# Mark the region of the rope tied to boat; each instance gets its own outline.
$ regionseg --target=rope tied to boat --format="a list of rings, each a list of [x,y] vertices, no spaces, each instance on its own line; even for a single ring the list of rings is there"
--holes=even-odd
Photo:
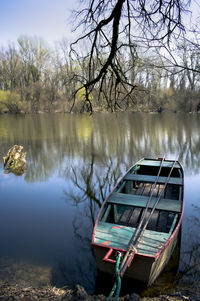
[[[108,297],[106,301],[110,301],[112,296],[113,296],[114,292],[115,293],[115,296],[114,301],[117,301],[118,298],[120,293],[121,287],[121,278],[119,272],[119,267],[122,255],[122,253],[121,252],[117,252],[116,264],[115,269],[115,278],[116,278],[113,286],[109,296]],[[116,291],[116,294],[115,292]]]
[[[132,245],[131,250],[133,253],[137,253],[137,249],[134,245],[133,247]]]
[[[128,261],[127,267],[128,267],[130,266],[132,261],[134,257],[137,252],[137,250],[135,246],[130,246],[129,251],[127,254],[127,260],[128,258],[127,263]],[[118,272],[121,277],[124,275],[121,275],[121,265]]]

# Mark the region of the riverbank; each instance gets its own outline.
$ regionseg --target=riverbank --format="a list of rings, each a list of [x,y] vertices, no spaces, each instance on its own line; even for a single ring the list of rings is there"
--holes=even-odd
[[[11,285],[2,281],[0,284],[0,300],[2,301],[11,300],[15,301],[24,300],[31,301],[40,300],[45,301],[49,300],[58,301],[77,301],[75,300],[84,301],[105,301],[106,297],[102,295],[88,295],[83,287],[78,284],[74,290],[67,288],[59,288],[48,286],[38,288],[30,287],[22,287],[18,285]],[[176,291],[172,294],[168,295],[159,295],[161,296],[151,298],[147,297],[141,298],[138,294],[127,295],[118,299],[120,301],[177,301],[182,300],[195,301],[199,300],[199,296],[193,295],[195,296],[187,295],[186,291],[185,293]]]
[[[26,115],[38,115],[45,114],[43,115],[54,114],[89,114],[90,116],[91,112],[90,111],[74,110],[71,113],[70,108],[66,109],[67,108],[61,109],[41,109],[35,112],[33,112],[30,110],[24,111],[26,110],[20,110],[17,112],[10,112],[8,109],[0,110],[0,116],[3,115],[23,116]],[[105,109],[101,108],[94,108],[92,114],[99,113],[134,113],[155,114],[167,113],[174,114],[200,114],[200,110],[186,111],[182,110],[164,109],[160,110],[158,109],[152,110],[154,109],[131,109],[123,110],[109,111]]]

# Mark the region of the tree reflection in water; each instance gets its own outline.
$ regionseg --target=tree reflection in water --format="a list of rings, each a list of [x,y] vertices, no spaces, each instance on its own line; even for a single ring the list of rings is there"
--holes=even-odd
[[[196,205],[193,205],[194,211],[194,215],[187,216],[185,223],[187,227],[186,228],[184,234],[184,242],[182,245],[182,249],[180,261],[179,278],[180,279],[179,283],[179,287],[189,292],[190,294],[198,296],[200,301],[200,217],[199,219],[200,213],[200,207]]]
[[[72,200],[75,206],[82,204],[84,204],[84,211],[91,221],[93,226],[94,226],[96,215],[103,201],[108,194],[111,190],[114,185],[121,174],[121,164],[118,164],[114,159],[110,158],[105,162],[102,161],[99,166],[95,165],[95,155],[92,153],[90,162],[86,163],[82,166],[71,166],[70,178],[73,184],[78,190],[78,192],[65,192],[66,196]]]
[[[82,282],[87,283],[87,289],[90,282],[89,288],[94,287],[95,275],[96,274],[95,263],[91,248],[91,242],[92,232],[97,214],[103,201],[116,182],[119,177],[122,173],[122,169],[125,170],[124,164],[119,163],[111,158],[105,160],[92,153],[90,161],[80,163],[72,166],[65,171],[67,181],[71,180],[73,189],[70,191],[64,191],[66,201],[71,200],[76,208],[76,212],[73,221],[73,226],[74,232],[80,253],[77,259],[77,265],[79,275],[82,277]],[[99,164],[95,164],[97,160]]]

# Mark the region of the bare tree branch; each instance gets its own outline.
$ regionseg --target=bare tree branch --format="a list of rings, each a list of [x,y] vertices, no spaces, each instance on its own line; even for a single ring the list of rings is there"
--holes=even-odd
[[[124,56],[126,61],[136,53],[135,45],[144,42],[152,45],[156,42],[169,43],[173,33],[179,34],[184,31],[184,27],[182,23],[182,13],[184,9],[183,1],[179,0],[154,0],[149,1],[143,0],[138,0],[134,1],[128,0],[103,0],[99,1],[95,0],[89,0],[85,8],[75,15],[81,18],[78,22],[77,28],[84,25],[84,34],[71,44],[71,55],[80,56],[75,46],[84,41],[89,42],[88,51],[84,56],[89,56],[87,78],[83,81],[81,87],[76,88],[75,95],[81,88],[85,87],[85,99],[88,104],[92,112],[92,104],[89,96],[96,86],[99,91],[98,95],[102,94],[103,84],[106,78],[111,76],[115,78],[115,86],[113,81],[110,86],[109,97],[120,97],[122,93],[116,93],[116,87],[120,84],[123,90],[126,91],[126,96],[123,97],[123,101],[132,96],[136,85],[132,84],[127,75],[128,69],[120,64],[119,57]],[[118,99],[114,102],[120,107]]]

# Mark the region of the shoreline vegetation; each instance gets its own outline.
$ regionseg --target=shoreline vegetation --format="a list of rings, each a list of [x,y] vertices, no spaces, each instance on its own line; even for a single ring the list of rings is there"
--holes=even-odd
[[[0,112],[0,116],[12,115],[14,116],[34,115],[39,115],[58,114],[89,114],[89,115],[97,113],[110,113],[110,112],[103,110],[97,109],[99,110],[94,110],[92,114],[90,111],[86,112],[72,112],[65,110],[49,110],[51,111],[45,110],[40,110],[37,112],[26,112],[22,110],[17,113],[10,112],[7,110],[5,110]],[[200,114],[200,111],[190,111],[186,112],[169,110],[158,111],[142,110],[128,110],[124,111],[116,111],[111,113],[129,113],[137,114],[138,113],[154,115],[154,114],[157,115],[164,113],[169,114],[192,114],[196,115]]]
[[[125,91],[123,86],[119,83],[115,83],[115,79],[110,74],[109,80],[104,82],[103,86],[96,86],[88,93],[84,87],[84,78],[86,81],[87,76],[89,61],[85,59],[76,60],[71,58],[68,50],[69,44],[64,40],[59,42],[55,49],[51,49],[47,47],[44,41],[39,38],[34,38],[23,36],[18,39],[16,44],[10,44],[6,47],[0,49],[0,113],[12,113],[16,114],[25,113],[56,112],[75,112],[79,113],[91,111],[113,112],[122,111],[145,112],[161,112],[165,111],[176,112],[200,112],[200,104],[199,93],[200,89],[199,82],[200,74],[195,73],[195,70],[184,70],[180,73],[179,67],[167,67],[167,62],[160,58],[158,54],[153,52],[146,57],[141,48],[137,45],[137,56],[133,58],[129,57],[121,57],[121,64],[130,66],[126,77],[134,88],[129,91]],[[186,41],[179,46],[179,56],[180,61],[183,65],[192,60],[198,61],[199,59],[194,49],[191,49]],[[100,67],[97,62],[95,73],[98,72]],[[102,54],[102,62],[105,59]],[[128,97],[124,96],[128,93]]]
[[[0,111],[0,116],[3,115],[21,115],[48,114],[81,114],[86,113],[91,114],[91,112],[90,111],[86,112],[85,111],[81,112],[76,111],[74,112],[70,112],[70,110],[61,110],[57,109],[55,110],[40,110],[37,112],[29,112],[22,110],[21,110],[18,112],[17,113],[11,112],[8,110],[4,110]],[[130,113],[135,113],[154,114],[160,114],[164,113],[179,114],[183,113],[188,114],[200,114],[200,111],[190,111],[186,112],[173,110],[158,110],[154,111],[150,110],[135,110],[131,109],[133,110],[129,110],[121,111],[123,110],[112,112],[113,113],[121,113],[125,112]],[[111,113],[105,110],[97,109],[93,111],[94,115],[96,113]]]

